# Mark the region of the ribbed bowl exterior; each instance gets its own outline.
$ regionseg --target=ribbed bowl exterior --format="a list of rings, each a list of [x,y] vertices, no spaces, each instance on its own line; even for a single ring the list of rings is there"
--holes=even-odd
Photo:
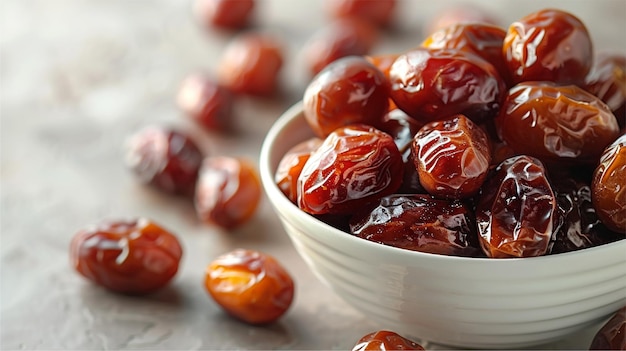
[[[556,340],[601,321],[626,304],[626,240],[598,247],[570,253],[525,259],[497,259],[453,257],[415,252],[382,245],[355,237],[332,227],[301,211],[282,194],[274,182],[274,172],[280,159],[289,148],[313,135],[303,117],[301,103],[286,111],[270,130],[262,147],[260,161],[260,172],[265,191],[296,249],[317,276],[349,304],[384,328],[393,330],[404,335],[450,346],[470,348],[517,348],[536,345]]]

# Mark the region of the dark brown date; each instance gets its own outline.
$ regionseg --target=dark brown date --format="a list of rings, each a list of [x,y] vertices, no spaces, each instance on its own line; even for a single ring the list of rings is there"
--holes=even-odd
[[[427,194],[418,194],[412,195],[394,194],[380,199],[376,207],[371,210],[364,211],[353,216],[350,221],[350,232],[358,237],[386,245],[417,251],[438,254],[460,256],[482,256],[477,237],[475,223],[471,215],[471,209],[459,201],[439,199]]]
[[[321,144],[323,140],[316,137],[313,137],[300,143],[289,149],[281,159],[277,168],[275,175],[275,181],[279,188],[294,204],[297,203],[297,180],[306,162],[309,158],[312,152],[316,150]]]
[[[385,330],[375,331],[362,337],[355,345],[352,349],[352,351],[376,351],[399,350],[425,350],[421,345],[394,332]]]
[[[83,276],[95,283],[115,292],[130,294],[145,294],[153,292],[168,284],[178,271],[179,263],[183,253],[181,246],[176,236],[166,229],[145,218],[140,218],[131,220],[105,220],[94,226],[86,228],[78,232],[71,241],[70,256],[73,267]]]
[[[506,97],[499,115],[494,119],[499,137],[518,153],[523,153],[538,158],[545,163],[595,164],[606,146],[619,136],[619,128],[616,119],[608,107],[597,97],[574,85],[561,86],[548,82],[523,82],[510,89]]]
[[[391,97],[397,106],[411,116],[424,123],[444,119],[457,114],[463,114],[476,122],[492,118],[496,115],[501,105],[501,101],[506,91],[506,85],[493,65],[476,55],[455,49],[434,49],[418,48],[399,56],[393,64],[389,72],[389,78],[391,85]]]
[[[394,193],[401,186],[403,167],[402,156],[391,136],[370,126],[358,124],[339,128],[325,138],[324,142],[307,160],[297,181],[298,206],[307,213],[314,214],[351,214],[358,208],[383,196]]]
[[[357,56],[349,56],[337,60],[331,63],[310,82],[305,91],[303,99],[304,113],[307,122],[316,135],[323,138],[339,127],[351,124],[361,123],[376,127],[380,125],[384,116],[388,109],[389,91],[388,81],[382,72],[363,57]]]
[[[479,240],[484,253],[489,257],[496,258],[523,257],[541,256],[547,253],[552,233],[556,211],[556,198],[550,186],[544,166],[538,159],[527,156],[516,156],[503,161],[495,170],[494,176],[484,183],[476,205],[476,217]]]
[[[561,84],[582,84],[591,67],[593,60],[593,50],[591,38],[584,24],[572,14],[557,9],[545,9],[530,14],[511,24],[508,29],[503,45],[503,53],[513,83],[518,83],[526,81],[549,81]]]
[[[619,309],[597,332],[592,340],[589,350],[626,350],[626,306]]]
[[[626,234],[626,134],[623,134],[608,146],[601,155],[600,161],[594,172],[592,182],[592,200],[598,216],[606,226],[615,231]]]
[[[484,131],[464,115],[457,115],[441,121],[431,122],[423,126],[414,137],[413,144],[414,163],[417,170],[420,182],[426,191],[435,196],[453,199],[459,199],[471,197],[477,193],[488,173],[491,162],[491,151],[489,141]]]
[[[557,200],[557,214],[555,217],[554,231],[549,249],[549,253],[554,254],[579,250],[604,244],[626,238],[626,234],[619,234],[608,229],[599,219],[595,209],[592,204],[591,189],[589,185],[571,178],[559,179],[554,186],[554,190]]]
[[[584,87],[587,91],[595,95],[608,105],[613,112],[617,119],[618,123],[622,129],[626,127],[626,56],[618,54],[611,54],[606,52],[596,55],[592,68],[585,80]]]
[[[474,23],[457,23],[441,29],[433,33],[422,42],[421,46],[430,49],[451,49],[465,51],[472,53],[479,56],[493,65],[504,80],[508,83],[508,68],[502,54],[503,42],[506,35],[506,30],[495,25],[484,23],[472,22]]]
[[[189,196],[193,194],[198,173],[203,157],[203,153],[195,142],[185,133],[165,127],[150,126],[138,131],[128,139],[125,161],[126,165],[137,177],[141,183],[149,185],[168,193]]]

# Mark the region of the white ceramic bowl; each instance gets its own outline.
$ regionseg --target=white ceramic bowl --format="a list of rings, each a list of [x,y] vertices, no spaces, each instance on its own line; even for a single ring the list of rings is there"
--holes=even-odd
[[[260,173],[265,191],[296,249],[317,276],[349,304],[384,328],[395,331],[403,335],[446,345],[467,348],[520,348],[554,341],[599,322],[626,304],[626,240],[598,247],[565,254],[523,259],[498,259],[454,257],[416,252],[382,245],[359,238],[334,228],[303,212],[283,195],[274,182],[274,172],[281,158],[289,148],[313,135],[303,117],[301,104],[297,104],[284,113],[268,132],[260,153]]]

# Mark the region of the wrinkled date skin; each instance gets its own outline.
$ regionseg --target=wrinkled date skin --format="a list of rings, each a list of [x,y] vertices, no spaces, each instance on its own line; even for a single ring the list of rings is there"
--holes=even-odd
[[[339,59],[330,64],[311,81],[304,93],[303,104],[305,118],[311,128],[318,137],[324,138],[339,127],[351,124],[361,123],[379,127],[388,108],[389,94],[389,87],[387,79],[381,71],[363,57],[350,56]]]
[[[608,107],[597,97],[574,85],[561,86],[548,82],[523,82],[510,89],[499,115],[494,119],[499,137],[518,153],[526,154],[538,158],[545,163],[578,164],[595,164],[606,146],[619,136],[619,127],[616,119]]]
[[[370,126],[358,124],[339,128],[329,135],[317,150],[313,152],[305,164],[299,177],[297,183],[298,206],[307,213],[314,214],[351,214],[356,209],[383,196],[394,193],[401,184],[404,164],[400,152],[391,136]]]
[[[237,249],[216,258],[208,265],[205,272],[205,288],[214,301],[235,318],[250,324],[265,324],[273,322],[280,318],[289,308],[293,300],[295,288],[293,280],[287,270],[273,256],[254,250]]]
[[[548,253],[554,254],[579,250],[604,244],[626,238],[626,234],[619,234],[608,229],[599,219],[595,209],[592,204],[591,189],[589,185],[571,178],[560,179],[555,183],[554,190],[557,200],[557,214],[555,218],[554,232]]]
[[[424,123],[444,119],[457,114],[463,114],[476,122],[493,118],[497,113],[501,105],[501,101],[506,91],[506,85],[496,70],[493,65],[476,55],[456,49],[435,49],[417,48],[398,57],[391,67],[389,74],[389,78],[391,85],[391,97],[397,106],[411,116]]]
[[[167,193],[189,196],[193,195],[195,185],[199,169],[204,156],[197,144],[186,133],[163,127],[149,126],[135,133],[127,140],[125,162],[127,166],[143,184],[147,184]]]
[[[352,349],[352,351],[376,351],[399,350],[425,350],[421,345],[394,332],[385,330],[375,331],[362,337],[355,345]]]
[[[622,129],[626,127],[626,56],[617,54],[601,53],[595,58],[593,67],[587,76],[584,85],[585,90],[600,98],[612,110],[618,121],[619,125]]]
[[[527,156],[517,156],[508,159],[501,163],[495,170],[495,174],[483,186],[482,192],[476,205],[476,217],[479,240],[484,253],[489,257],[496,258],[525,257],[541,256],[547,253],[551,237],[556,211],[556,198],[548,181],[546,171],[542,163],[537,159]]]
[[[626,306],[618,310],[598,331],[592,340],[589,350],[626,350]]]
[[[198,73],[186,77],[181,84],[177,96],[177,103],[180,109],[201,126],[209,130],[226,131],[231,129],[233,124],[232,121],[234,98],[233,94],[227,89],[221,86],[211,78],[203,74]]]
[[[470,120],[461,114],[445,120],[428,123],[418,131],[413,140],[414,163],[417,170],[420,182],[426,191],[435,196],[453,199],[467,198],[476,194],[482,185],[489,171],[491,162],[491,153],[489,141],[484,131]]]
[[[592,201],[599,217],[606,226],[615,231],[622,233],[626,233],[626,134],[624,134],[609,145],[603,153],[593,175],[592,182]]]
[[[506,30],[498,26],[486,23],[475,23],[457,23],[441,29],[433,33],[422,42],[421,46],[430,49],[452,49],[470,52],[479,56],[494,66],[502,78],[508,82],[508,69],[502,53],[503,42],[506,35]]]
[[[350,221],[350,232],[358,237],[383,244],[410,250],[437,254],[473,257],[482,256],[475,229],[475,223],[471,215],[471,209],[459,201],[438,199],[426,194],[405,195],[396,194],[381,198],[377,206],[370,211],[364,211],[353,216]]]
[[[260,179],[255,167],[252,163],[244,159],[225,156],[212,156],[205,159],[202,164],[199,174],[195,197],[195,207],[198,217],[203,221],[210,224],[214,224],[227,229],[235,228],[247,222],[255,213],[262,195]]]
[[[78,232],[71,241],[70,252],[72,266],[82,275],[93,282],[115,292],[133,295],[141,295],[153,292],[168,284],[178,271],[179,263],[183,253],[180,243],[175,235],[150,220],[143,218],[133,220],[106,220],[92,227],[86,228]]]
[[[312,152],[316,150],[324,140],[314,137],[300,143],[289,149],[281,159],[278,165],[275,175],[275,181],[279,188],[294,204],[297,203],[297,180],[306,162],[309,158]]]
[[[532,13],[511,24],[508,29],[503,45],[503,54],[507,64],[510,76],[515,84],[526,81],[549,81],[561,84],[572,84],[581,85],[590,69],[593,61],[593,51],[592,42],[587,29],[581,21],[573,15],[563,11],[554,9],[547,9]]]

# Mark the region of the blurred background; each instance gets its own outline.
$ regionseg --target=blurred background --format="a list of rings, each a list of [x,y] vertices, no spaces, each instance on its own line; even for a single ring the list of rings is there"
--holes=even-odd
[[[353,310],[318,281],[295,252],[265,198],[252,222],[230,233],[199,222],[189,200],[164,195],[139,185],[124,166],[124,142],[131,133],[148,124],[174,125],[191,133],[209,154],[244,156],[257,163],[259,149],[266,132],[283,111],[300,99],[310,77],[303,48],[312,35],[331,21],[323,0],[257,0],[252,24],[241,30],[224,30],[208,27],[194,12],[193,0],[53,0],[4,0],[0,1],[0,144],[1,150],[0,267],[0,342],[3,349],[348,349],[362,336],[381,327]],[[169,288],[146,298],[119,297],[89,284],[72,270],[68,260],[68,243],[77,230],[102,218],[148,216],[179,234],[184,244],[185,256],[178,276]],[[235,133],[203,130],[183,114],[175,100],[182,80],[193,71],[217,75],[225,47],[242,31],[261,31],[279,38],[285,53],[277,92],[269,96],[240,96],[234,105]],[[457,8],[478,10],[504,28],[522,16],[547,7],[563,9],[577,15],[587,26],[596,50],[626,53],[626,0],[433,1],[400,0],[390,26],[381,30],[370,54],[394,53],[418,46],[444,11]],[[204,266],[216,256],[239,246],[267,251],[282,261],[296,278],[297,291],[295,303],[283,320],[266,327],[250,327],[229,318],[208,298],[201,285]],[[594,329],[558,343],[540,348],[586,349]]]

